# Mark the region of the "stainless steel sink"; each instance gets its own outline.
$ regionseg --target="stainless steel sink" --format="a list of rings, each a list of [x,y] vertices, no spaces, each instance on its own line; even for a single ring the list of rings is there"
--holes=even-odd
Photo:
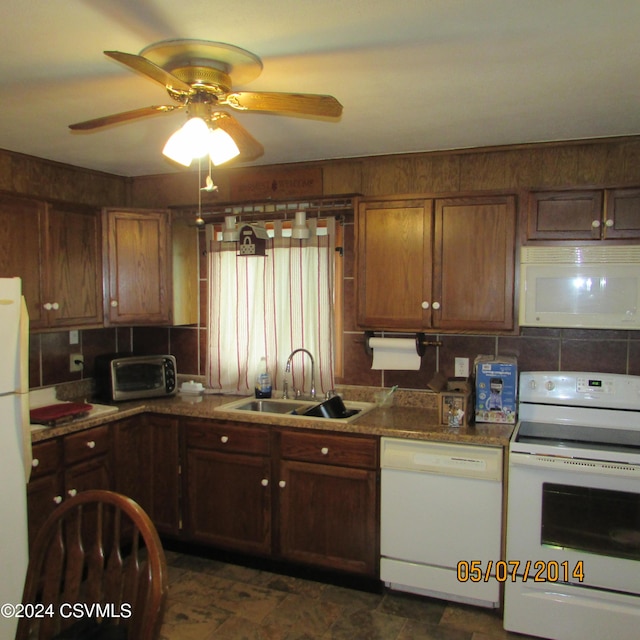
[[[248,402],[244,401],[244,403],[238,406],[233,408],[233,410],[285,414],[301,414],[315,404],[303,403],[290,400],[264,399],[255,399]]]
[[[328,421],[351,422],[375,407],[375,403],[348,401],[343,402],[348,412],[355,411],[354,415],[344,418],[335,418],[304,416],[304,412],[319,403],[320,401],[281,399],[274,398],[270,399],[258,399],[251,397],[247,397],[218,406],[214,410],[249,415],[258,413],[263,414],[280,414],[289,417],[315,421],[319,420]]]

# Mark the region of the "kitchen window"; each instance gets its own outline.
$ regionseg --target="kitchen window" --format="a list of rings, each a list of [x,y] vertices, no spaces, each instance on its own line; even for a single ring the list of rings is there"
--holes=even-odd
[[[265,356],[275,389],[282,389],[285,361],[295,348],[306,348],[314,355],[316,388],[319,396],[334,387],[334,347],[335,331],[334,318],[335,272],[334,267],[336,223],[334,217],[320,221],[309,219],[310,238],[305,240],[294,239],[281,220],[268,225],[271,237],[266,240],[266,256],[248,256],[239,254],[236,243],[222,242],[215,232],[208,234],[208,311],[207,315],[208,345],[206,372],[208,385],[215,389],[242,394],[252,393],[260,359]],[[309,390],[311,373],[309,358],[295,360],[292,372],[294,387]]]

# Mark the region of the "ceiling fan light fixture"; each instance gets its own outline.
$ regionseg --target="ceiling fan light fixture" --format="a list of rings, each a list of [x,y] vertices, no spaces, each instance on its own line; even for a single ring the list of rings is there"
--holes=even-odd
[[[209,129],[209,156],[213,164],[217,166],[226,162],[238,156],[240,151],[236,143],[230,135],[222,129],[219,128]]]
[[[163,154],[170,159],[185,166],[190,166],[193,159],[205,156],[209,151],[209,129],[206,123],[202,118],[196,117],[191,117],[183,126],[170,136],[163,150]]]

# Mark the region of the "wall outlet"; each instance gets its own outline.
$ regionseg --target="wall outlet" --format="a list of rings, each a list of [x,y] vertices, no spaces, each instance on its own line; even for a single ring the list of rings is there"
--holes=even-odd
[[[461,358],[455,357],[454,371],[455,377],[464,378],[469,378],[469,358]]]
[[[70,372],[78,372],[83,370],[84,364],[84,355],[77,353],[73,353],[69,355],[70,361]]]

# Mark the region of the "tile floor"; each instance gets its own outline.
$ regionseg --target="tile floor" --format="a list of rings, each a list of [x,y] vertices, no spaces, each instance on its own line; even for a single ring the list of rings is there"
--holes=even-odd
[[[168,551],[170,589],[161,634],[161,640],[452,640],[516,640],[530,637],[504,632],[498,612],[394,592],[372,593],[204,558]]]

